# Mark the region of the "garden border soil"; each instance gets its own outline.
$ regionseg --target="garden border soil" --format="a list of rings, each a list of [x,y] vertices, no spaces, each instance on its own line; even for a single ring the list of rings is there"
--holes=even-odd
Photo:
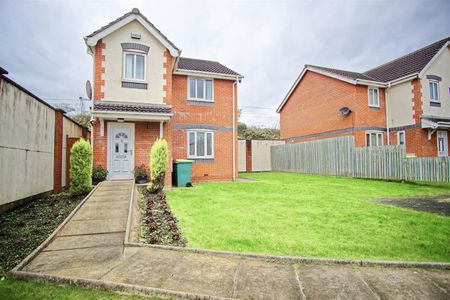
[[[450,194],[443,194],[445,195],[429,196],[416,197],[404,198],[387,198],[372,200],[370,201],[374,203],[387,205],[392,206],[397,208],[401,208],[415,211],[420,212],[430,213],[436,215],[446,217],[450,217],[450,202],[444,202],[446,201],[439,202],[438,200],[446,199],[450,199]]]

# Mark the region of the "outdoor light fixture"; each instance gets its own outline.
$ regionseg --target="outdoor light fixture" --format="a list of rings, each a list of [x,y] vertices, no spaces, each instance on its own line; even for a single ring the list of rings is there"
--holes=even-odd
[[[124,122],[124,118],[117,118],[117,122],[121,122],[120,123]]]

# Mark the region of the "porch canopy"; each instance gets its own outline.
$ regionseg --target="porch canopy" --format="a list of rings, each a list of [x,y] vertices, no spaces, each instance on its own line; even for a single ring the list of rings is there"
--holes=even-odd
[[[433,133],[437,130],[450,130],[450,118],[448,117],[428,116],[422,116],[421,119],[421,128],[426,129],[428,129],[428,139],[430,140]]]
[[[115,120],[120,122],[127,121],[136,121],[159,122],[168,122],[173,115],[171,110],[171,106],[163,104],[150,104],[130,102],[108,101],[102,100],[100,101],[93,101],[92,113],[92,117],[105,120]]]

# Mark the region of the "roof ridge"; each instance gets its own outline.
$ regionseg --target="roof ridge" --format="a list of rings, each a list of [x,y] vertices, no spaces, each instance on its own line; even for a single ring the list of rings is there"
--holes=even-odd
[[[370,78],[375,81],[377,81],[377,79],[362,72],[353,71],[349,70],[333,68],[322,66],[315,65],[309,64],[305,64],[306,67],[313,67],[317,68],[333,70],[337,71],[346,72],[352,72],[350,73],[360,74]],[[363,79],[362,77],[361,79]]]
[[[427,45],[421,48],[403,55],[397,58],[391,60],[387,62],[372,68],[363,72],[362,74],[369,76],[369,75],[365,74],[374,70],[382,67],[392,63],[396,61],[400,60],[410,55],[414,54],[437,45],[438,44],[443,42],[444,41],[448,41],[450,40],[450,36],[440,40]]]

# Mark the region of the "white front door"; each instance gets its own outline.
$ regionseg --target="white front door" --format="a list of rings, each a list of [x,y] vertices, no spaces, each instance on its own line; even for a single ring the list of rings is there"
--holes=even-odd
[[[134,123],[114,123],[110,122],[108,125],[108,143],[109,147],[108,154],[108,179],[112,180],[125,179],[132,179],[134,176],[133,172],[134,158],[133,154],[134,138]]]
[[[447,131],[437,131],[437,138],[438,156],[440,157],[444,156],[448,156],[448,135]]]

